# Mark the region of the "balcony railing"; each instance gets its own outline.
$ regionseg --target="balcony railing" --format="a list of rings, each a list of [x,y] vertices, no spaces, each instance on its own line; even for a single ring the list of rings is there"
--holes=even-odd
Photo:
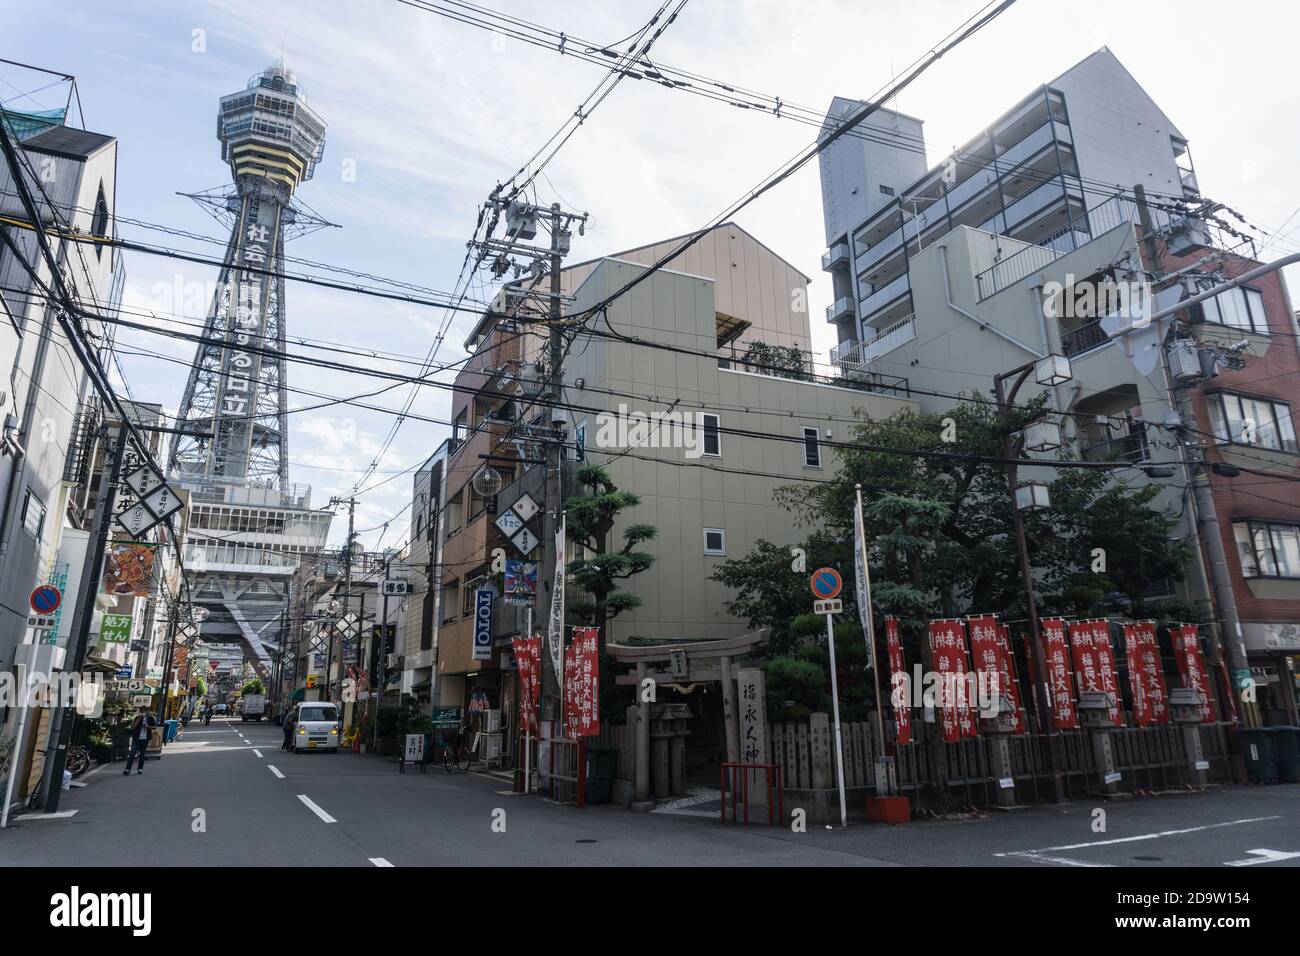
[[[832,305],[827,307],[826,312],[827,321],[833,323],[851,317],[855,314],[854,298],[845,296],[839,299]]]
[[[1110,338],[1101,325],[1101,319],[1097,319],[1063,335],[1062,340],[1062,351],[1065,356],[1072,357],[1107,343]]]
[[[823,271],[829,271],[843,263],[847,263],[850,257],[850,253],[848,244],[843,242],[832,245],[822,257],[822,267]]]
[[[861,306],[861,314],[864,320],[910,291],[910,274],[905,272],[881,287],[876,288],[862,299]]]
[[[1081,451],[1081,457],[1087,461],[1125,461],[1131,463],[1139,463],[1149,459],[1144,431],[1141,425],[1137,425],[1134,432],[1109,439],[1084,445]]]
[[[846,341],[831,351],[831,362],[839,367],[842,372],[858,371],[867,368],[873,361],[915,339],[914,316],[909,315],[862,342]]]

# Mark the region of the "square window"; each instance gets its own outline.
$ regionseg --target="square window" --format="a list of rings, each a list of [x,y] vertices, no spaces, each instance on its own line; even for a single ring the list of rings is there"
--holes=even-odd
[[[704,538],[704,553],[707,555],[726,555],[725,542],[725,531],[722,529],[706,528],[703,530]]]
[[[44,503],[28,489],[25,496],[22,514],[22,524],[25,530],[37,540],[41,540],[46,513],[46,509]]]

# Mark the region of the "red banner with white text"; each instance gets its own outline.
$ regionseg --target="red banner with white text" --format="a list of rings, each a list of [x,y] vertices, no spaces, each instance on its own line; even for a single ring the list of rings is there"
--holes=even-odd
[[[1215,720],[1209,685],[1209,677],[1200,647],[1198,625],[1184,625],[1170,629],[1178,670],[1185,687],[1196,691],[1202,702],[1197,709],[1202,723],[1211,723]]]
[[[1014,708],[1016,723],[1015,734],[1023,734],[1027,731],[1026,719],[1021,697],[1015,660],[1011,650],[1009,626],[1001,623],[998,627],[998,636],[1000,657],[999,662],[1002,685]]]
[[[1149,715],[1149,722],[1164,724],[1169,723],[1168,697],[1154,621],[1139,621],[1134,626],[1137,651],[1137,676],[1142,686]],[[1135,665],[1130,660],[1130,669]]]
[[[1060,618],[1047,618],[1039,621],[1045,647],[1046,667],[1053,723],[1056,730],[1075,729],[1079,726],[1073,697],[1069,650],[1067,646],[1064,620]]]
[[[897,618],[886,616],[885,621],[887,641],[887,650],[890,667],[891,702],[893,706],[896,728],[896,743],[901,744],[911,743],[911,699],[909,679],[906,673]]]
[[[519,726],[523,732],[534,734],[538,733],[537,708],[540,697],[541,683],[540,661],[541,653],[541,637],[540,635],[513,639],[512,643],[518,671],[520,717]]]
[[[936,698],[944,740],[949,743],[956,742],[963,737],[976,737],[977,732],[973,701],[968,678],[970,671],[967,659],[964,622],[956,619],[930,621],[928,628],[933,667],[939,678]]]
[[[594,627],[573,627],[573,642],[565,651],[564,706],[566,735],[570,737],[595,736],[599,733],[598,642],[598,629]]]
[[[1110,694],[1111,703],[1109,714],[1112,723],[1117,726],[1124,726],[1114,658],[1109,639],[1109,626],[1105,620],[1095,621],[1088,620],[1069,623],[1068,629],[1079,693],[1097,692]]]

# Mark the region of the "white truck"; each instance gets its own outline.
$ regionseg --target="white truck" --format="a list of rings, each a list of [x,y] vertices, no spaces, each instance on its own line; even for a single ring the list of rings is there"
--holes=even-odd
[[[240,712],[241,720],[245,722],[249,720],[261,721],[265,715],[266,707],[266,696],[261,694],[246,694],[241,699]]]

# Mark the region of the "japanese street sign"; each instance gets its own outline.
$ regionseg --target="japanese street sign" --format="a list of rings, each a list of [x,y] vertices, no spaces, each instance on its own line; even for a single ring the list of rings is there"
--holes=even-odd
[[[510,536],[524,526],[524,521],[513,510],[507,510],[497,518],[494,523],[505,535]]]
[[[522,520],[526,522],[532,519],[538,512],[541,509],[532,497],[525,493],[510,507]]]
[[[39,615],[51,615],[57,610],[61,603],[62,595],[59,589],[52,585],[40,585],[31,592],[29,602],[32,610]]]
[[[151,512],[158,521],[162,521],[183,507],[175,492],[169,486],[163,485],[141,498],[140,502]]]
[[[148,465],[139,468],[127,475],[124,481],[128,488],[139,498],[147,497],[151,492],[164,484],[163,477]]]
[[[828,600],[838,596],[842,587],[842,578],[837,570],[827,567],[823,567],[814,572],[810,584],[814,597],[824,600]]]
[[[138,502],[116,516],[116,523],[127,532],[130,537],[137,538],[141,536],[158,523],[156,518],[142,504]]]
[[[511,539],[513,543],[525,557],[530,556],[533,551],[537,546],[539,542],[536,537],[528,528],[524,527]]]
[[[132,615],[106,613],[103,617],[100,629],[100,640],[104,643],[128,643],[131,637],[132,623]]]
[[[358,624],[358,617],[354,612],[348,611],[343,617],[339,619],[336,625],[344,639],[350,639],[355,637],[359,631]]]
[[[27,620],[28,626],[40,630],[52,630],[56,625],[56,619],[51,615],[29,615]]]
[[[479,661],[490,660],[492,651],[492,623],[494,590],[481,588],[475,590],[474,642],[473,640],[474,660]]]
[[[819,600],[814,602],[814,614],[839,614],[843,613],[843,602],[839,599],[831,599],[829,600]]]
[[[132,665],[124,665],[115,673],[115,677],[119,679],[127,679],[131,678],[133,671]]]
[[[381,595],[386,596],[406,596],[409,592],[409,582],[404,579],[384,579],[381,588]]]
[[[432,707],[430,718],[434,728],[454,728],[460,726],[461,716],[461,707]]]

